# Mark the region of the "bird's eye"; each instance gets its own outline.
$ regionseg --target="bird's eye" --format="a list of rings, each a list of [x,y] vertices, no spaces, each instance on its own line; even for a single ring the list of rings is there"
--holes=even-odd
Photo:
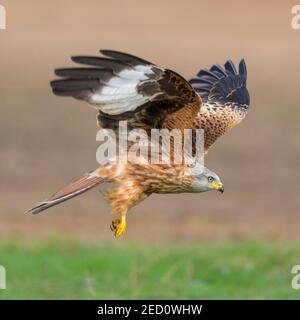
[[[211,176],[209,176],[208,179],[209,182],[213,182],[214,180],[215,179]]]

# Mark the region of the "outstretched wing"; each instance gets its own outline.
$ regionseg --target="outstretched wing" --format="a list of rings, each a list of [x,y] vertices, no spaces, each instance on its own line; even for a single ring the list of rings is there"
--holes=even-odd
[[[202,99],[203,105],[194,123],[195,127],[204,129],[205,137],[205,151],[223,134],[242,121],[246,115],[250,104],[250,96],[246,86],[247,78],[247,71],[245,62],[243,58],[240,62],[238,72],[232,61],[228,60],[224,65],[224,68],[216,64],[209,69],[201,69],[197,76],[189,81],[195,90],[198,92]]]
[[[201,99],[190,84],[182,77],[173,71],[165,69],[147,61],[129,54],[108,50],[101,50],[103,57],[77,56],[71,57],[74,62],[85,65],[85,67],[59,69],[55,70],[56,75],[63,78],[50,82],[55,95],[69,96],[84,100],[98,109],[98,120],[101,127],[117,129],[119,121],[126,120],[131,128],[141,128],[145,129],[158,128],[176,128],[180,129],[191,128],[194,120],[201,106]]]

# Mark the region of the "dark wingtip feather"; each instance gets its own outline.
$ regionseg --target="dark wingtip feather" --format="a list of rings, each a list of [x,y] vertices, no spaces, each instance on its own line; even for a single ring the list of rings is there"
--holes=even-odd
[[[94,89],[98,87],[99,85],[99,81],[94,79],[63,79],[61,80],[54,80],[50,82],[52,89],[67,90],[83,90]]]
[[[236,75],[237,73],[236,67],[235,66],[231,59],[229,59],[225,64],[225,66],[224,64],[225,70],[226,70],[232,74]]]
[[[77,55],[75,56],[70,56],[70,60],[77,63],[77,59],[83,56],[79,56]]]
[[[153,63],[133,55],[126,53],[118,51],[107,49],[101,49],[100,52],[102,54],[105,56],[113,58],[120,61],[134,65],[142,64],[149,65],[153,65]]]
[[[112,75],[112,70],[101,68],[59,68],[54,71],[57,76],[63,77],[75,80],[79,79],[94,80],[101,79],[109,77],[110,78],[113,74]]]
[[[219,65],[218,64],[214,64],[210,69],[210,71],[211,71],[220,75],[222,76],[220,77],[224,76],[226,77],[227,75],[223,68]]]
[[[220,79],[220,77],[213,72],[205,68],[206,69],[201,69],[198,73],[197,75],[200,79],[203,76],[208,76],[216,79]]]
[[[98,80],[90,79],[73,79],[65,78],[67,79],[55,80],[51,81],[50,83],[52,90],[53,93],[58,96],[69,97],[74,97],[80,99],[84,98],[84,97],[89,95],[93,90],[99,86],[99,82]]]
[[[71,60],[76,63],[83,65],[75,68],[60,68],[55,70],[55,75],[62,78],[50,82],[51,87],[54,94],[60,96],[71,96],[80,99],[84,99],[106,84],[113,77],[118,77],[118,74],[124,70],[131,70],[137,65],[151,64],[150,62],[129,54],[107,49],[99,51],[105,56],[91,56],[79,55],[71,56]]]
[[[246,79],[247,77],[247,70],[246,63],[244,59],[245,58],[241,59],[240,63],[239,64],[239,74],[245,77]]]
[[[195,78],[191,79],[190,82],[193,87],[200,95],[204,102],[210,101],[211,102],[215,102],[223,104],[230,103],[235,103],[241,105],[250,105],[250,98],[249,93],[246,87],[247,73],[246,64],[243,58],[239,65],[239,74],[236,68],[232,61],[230,59],[224,64],[224,68],[217,64],[215,64],[209,69],[202,69]]]
[[[76,63],[81,64],[92,66],[102,66],[101,61],[103,58],[96,56],[89,56],[81,55],[77,55],[75,56],[71,56],[71,60]]]

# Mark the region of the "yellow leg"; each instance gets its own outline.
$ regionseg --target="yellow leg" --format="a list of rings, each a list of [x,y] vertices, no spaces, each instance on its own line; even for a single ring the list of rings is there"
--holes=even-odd
[[[113,219],[111,226],[111,230],[113,231],[116,238],[118,238],[125,233],[126,229],[126,215],[124,214],[122,214],[120,218]]]

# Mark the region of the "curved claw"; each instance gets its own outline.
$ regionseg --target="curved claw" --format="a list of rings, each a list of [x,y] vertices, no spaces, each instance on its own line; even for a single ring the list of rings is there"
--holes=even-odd
[[[110,227],[111,229],[114,233],[115,237],[118,238],[124,234],[126,230],[126,219],[125,215],[122,215],[121,218],[117,218],[113,220]]]

